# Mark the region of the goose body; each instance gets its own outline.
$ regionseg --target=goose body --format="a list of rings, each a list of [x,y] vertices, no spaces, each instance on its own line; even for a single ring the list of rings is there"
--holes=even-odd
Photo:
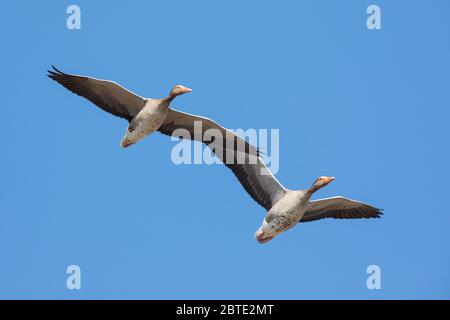
[[[137,142],[147,136],[158,130],[164,122],[169,111],[169,102],[163,99],[146,99],[146,102],[141,110],[132,120],[127,128],[124,136],[121,141],[121,146],[125,148]]]
[[[263,243],[266,242],[279,234],[293,227],[298,224],[305,212],[310,196],[305,191],[300,191],[286,190],[284,195],[267,213],[262,223],[261,228],[257,230],[256,239],[261,238],[262,234],[264,234],[264,238],[259,242]]]

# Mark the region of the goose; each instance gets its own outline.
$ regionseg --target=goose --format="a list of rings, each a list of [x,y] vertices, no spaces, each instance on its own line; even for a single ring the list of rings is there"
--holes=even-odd
[[[213,142],[203,135],[196,135],[194,131],[196,122],[202,123],[204,129],[217,129],[225,139],[223,143],[226,149],[231,149],[235,151],[241,151],[248,154],[259,154],[259,151],[247,142],[240,140],[243,144],[237,144],[238,136],[231,131],[221,126],[211,119],[175,110],[170,107],[172,101],[179,96],[190,92],[193,90],[182,85],[175,85],[171,90],[168,96],[160,99],[144,98],[124,88],[114,81],[97,79],[96,78],[65,73],[52,66],[52,70],[48,70],[47,76],[72,92],[87,99],[103,110],[113,115],[127,120],[129,124],[120,143],[121,147],[126,148],[136,143],[140,140],[156,131],[172,135],[175,129],[187,129],[191,138],[207,144]]]
[[[212,150],[225,166],[229,168],[249,195],[254,200],[267,211],[261,225],[255,233],[255,238],[259,243],[263,244],[300,223],[314,221],[327,218],[342,219],[381,218],[382,210],[362,202],[339,196],[315,200],[311,200],[311,196],[334,180],[334,177],[321,176],[314,181],[310,188],[302,190],[290,190],[284,187],[275,177],[265,164],[260,154],[244,153],[245,161],[237,161],[237,153],[233,153],[234,161],[230,161],[227,154],[216,149],[212,148]],[[166,128],[164,134],[171,135],[173,128]]]

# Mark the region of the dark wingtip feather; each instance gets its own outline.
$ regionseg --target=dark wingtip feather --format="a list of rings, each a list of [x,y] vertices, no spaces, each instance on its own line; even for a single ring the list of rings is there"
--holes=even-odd
[[[65,75],[65,73],[56,68],[54,65],[51,65],[52,68],[58,73],[62,75]]]
[[[384,214],[382,212],[378,211],[376,212],[375,212],[373,217],[376,218],[382,218],[380,217]]]

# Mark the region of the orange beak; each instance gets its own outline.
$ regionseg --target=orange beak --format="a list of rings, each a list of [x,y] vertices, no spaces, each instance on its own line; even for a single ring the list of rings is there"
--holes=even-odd
[[[333,182],[331,181],[335,180],[335,177],[327,177],[325,182],[328,183]]]
[[[184,93],[188,93],[192,91],[192,89],[185,87],[182,92]]]

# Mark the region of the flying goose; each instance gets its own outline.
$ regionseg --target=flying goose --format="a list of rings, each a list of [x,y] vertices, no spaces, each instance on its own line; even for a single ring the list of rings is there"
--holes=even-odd
[[[261,226],[255,233],[256,240],[260,243],[265,243],[301,222],[308,222],[326,218],[343,219],[378,218],[383,214],[380,209],[358,201],[339,196],[315,200],[310,200],[312,194],[329,184],[336,178],[323,176],[316,179],[310,188],[302,190],[288,190],[279,182],[268,168],[260,156],[249,153],[244,153],[245,161],[238,162],[236,158],[238,153],[234,153],[234,161],[229,161],[228,155],[224,152],[218,152],[217,148],[211,149],[226,167],[230,169],[250,196],[267,211]],[[172,131],[168,127],[165,133],[170,135]],[[257,161],[249,160],[250,156]]]
[[[256,165],[248,162],[243,164],[228,162],[223,162],[233,173],[250,196],[267,211],[266,215],[260,227],[255,234],[256,240],[260,243],[266,243],[278,235],[300,223],[313,221],[326,218],[343,219],[378,218],[383,214],[380,209],[358,201],[339,196],[315,200],[310,200],[311,195],[331,182],[336,178],[323,176],[316,179],[310,188],[302,190],[290,190],[285,188],[274,176],[267,167],[262,158],[258,155]]]
[[[224,139],[223,144],[226,148],[238,151],[243,148],[242,152],[249,154],[259,154],[258,150],[240,138],[232,132],[219,125],[211,119],[182,112],[170,108],[171,102],[178,96],[192,91],[191,89],[181,85],[174,86],[167,97],[159,99],[144,98],[124,88],[115,82],[107,80],[102,80],[89,77],[64,73],[52,65],[53,70],[48,70],[47,76],[74,93],[87,99],[103,110],[113,115],[126,119],[130,123],[120,144],[123,148],[131,146],[146,136],[158,131],[164,134],[172,135],[175,129],[185,129],[190,134],[190,138],[209,144],[214,141],[208,139],[202,134],[198,136],[195,132],[195,121],[202,124],[201,130],[214,129],[219,131]],[[235,143],[237,141],[243,144]]]

